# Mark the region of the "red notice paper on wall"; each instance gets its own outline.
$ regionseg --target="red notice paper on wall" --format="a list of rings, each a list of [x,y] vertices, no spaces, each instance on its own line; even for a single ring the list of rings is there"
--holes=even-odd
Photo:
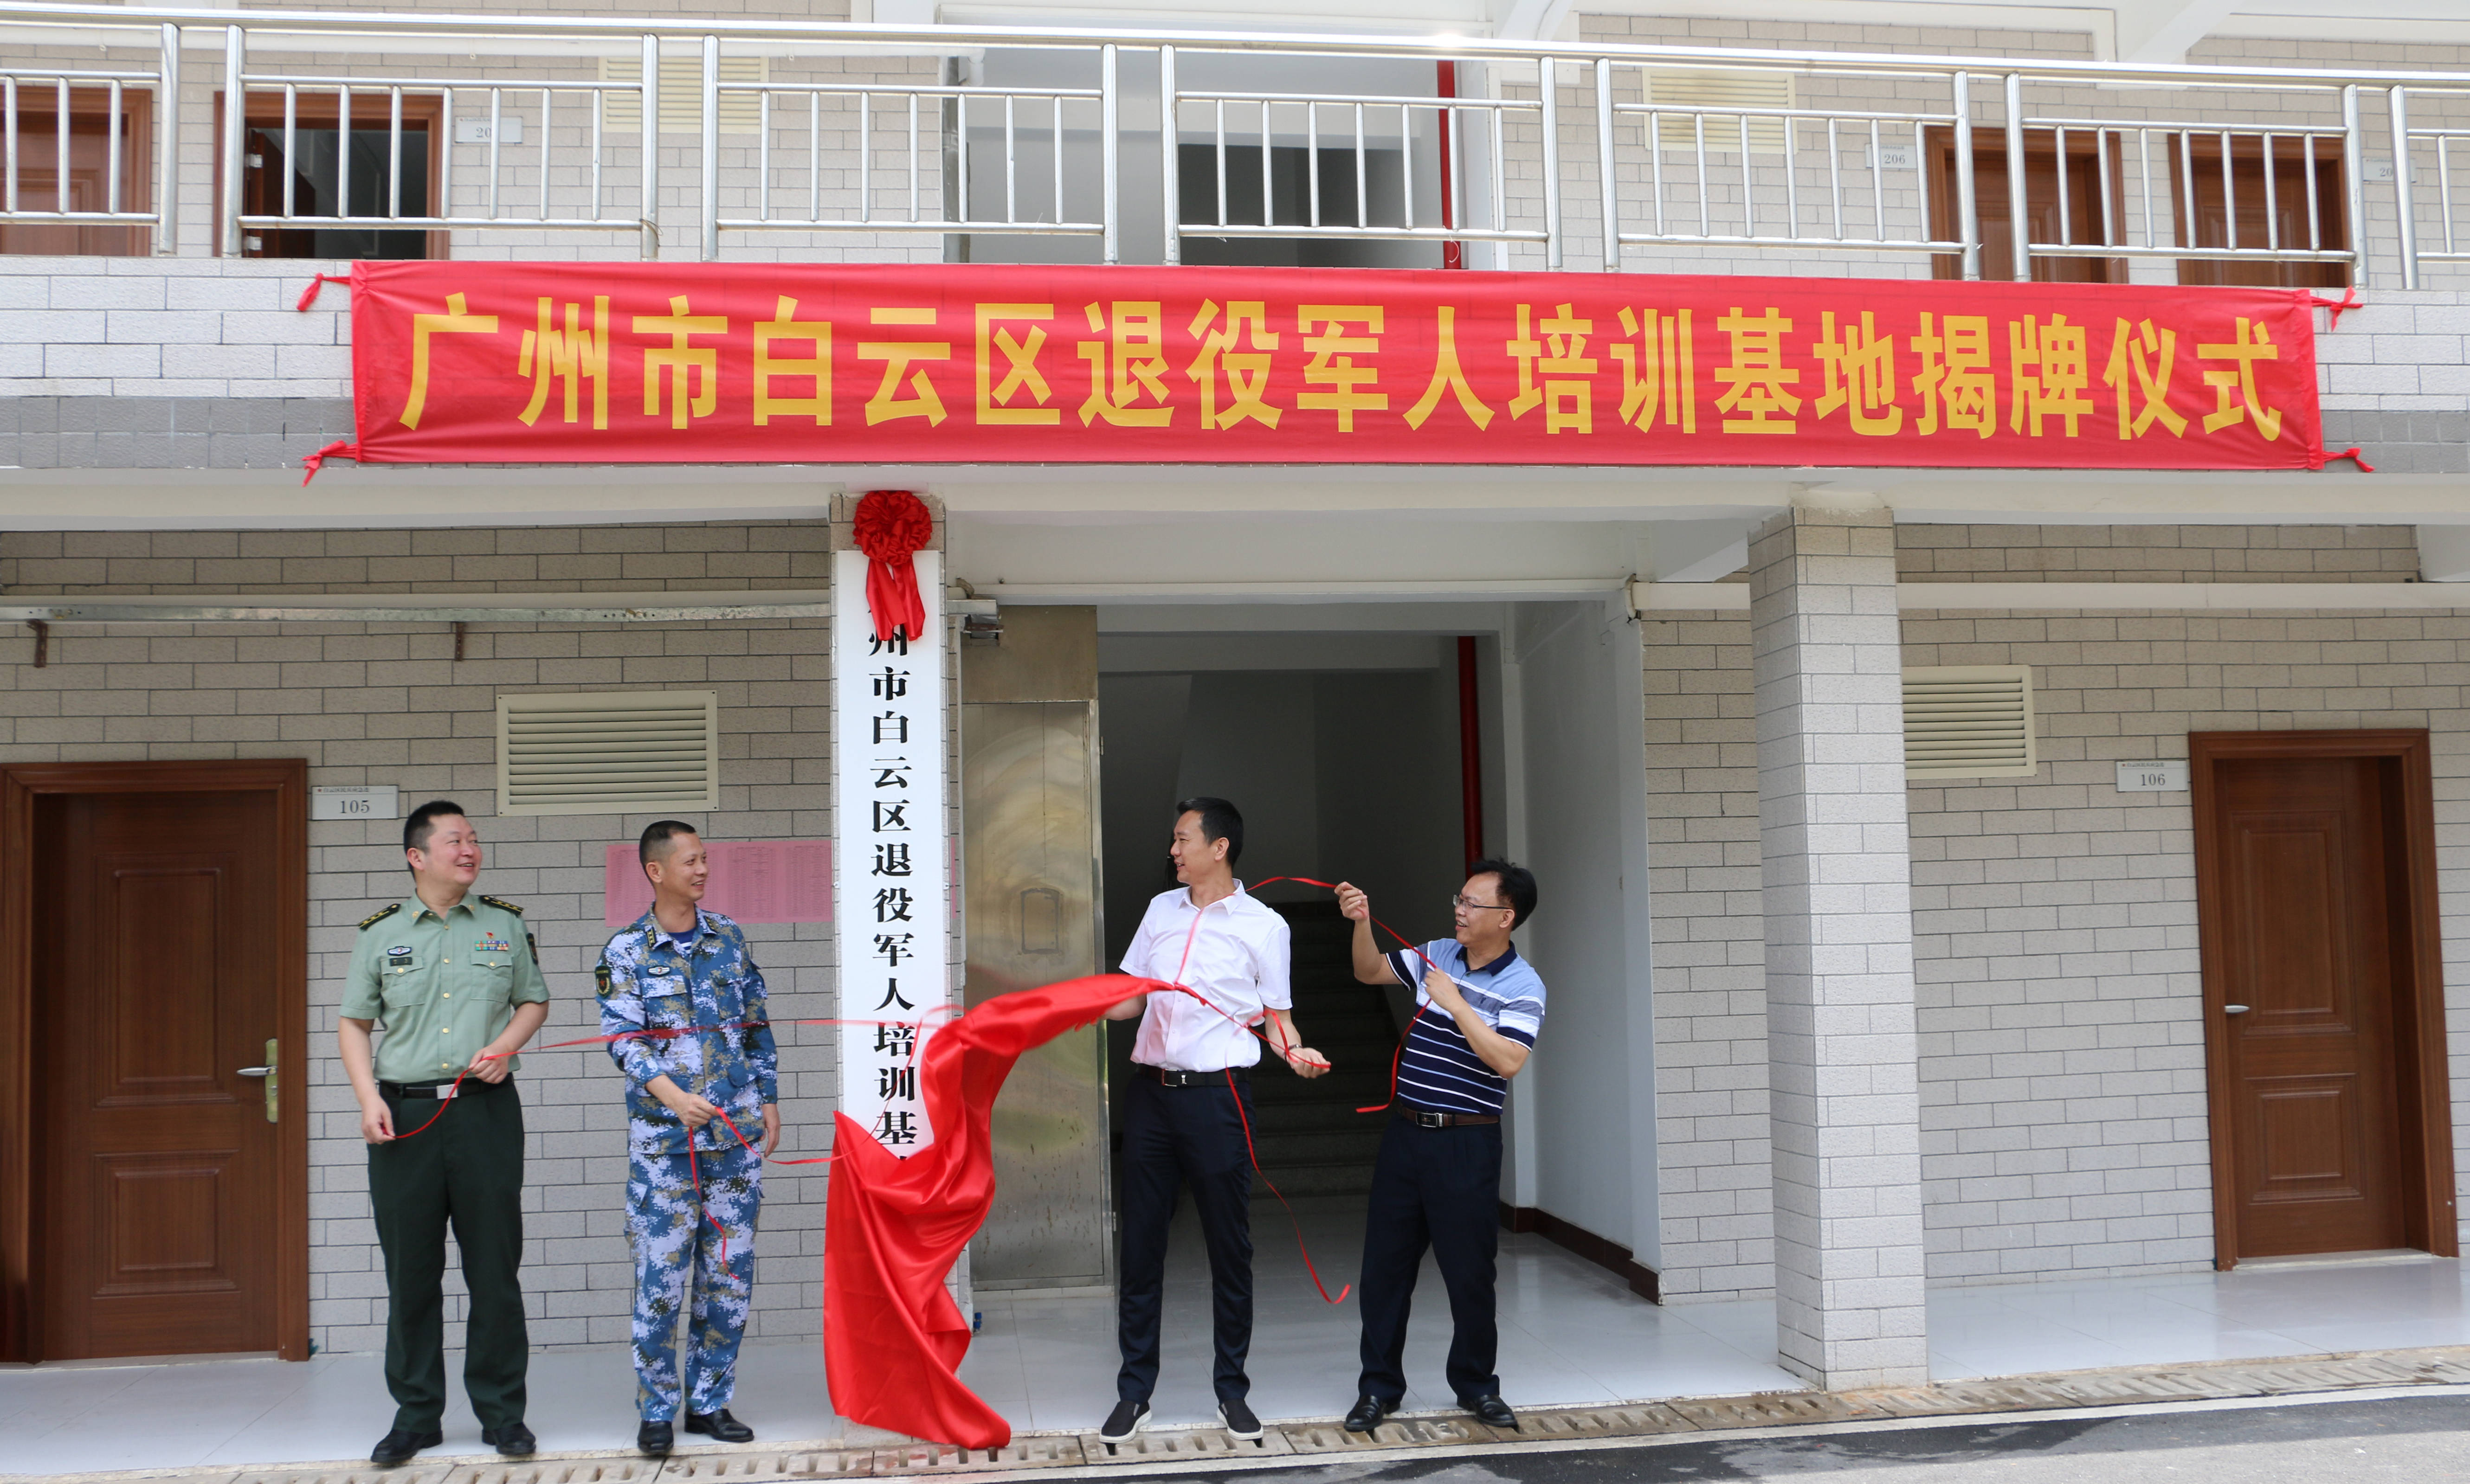
[[[832,920],[831,843],[827,840],[754,842],[717,842],[707,845],[711,873],[703,906],[743,923],[821,923]],[[604,922],[613,928],[630,924],[651,907],[652,892],[639,862],[637,844],[609,844],[605,858]]]

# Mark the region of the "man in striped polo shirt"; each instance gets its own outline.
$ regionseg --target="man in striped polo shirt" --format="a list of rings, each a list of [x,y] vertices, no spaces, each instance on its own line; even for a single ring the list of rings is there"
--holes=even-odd
[[[1349,883],[1336,888],[1341,913],[1352,921],[1355,975],[1363,984],[1415,985],[1417,1009],[1398,1064],[1393,1118],[1384,1135],[1369,1199],[1358,1299],[1363,1323],[1359,1399],[1343,1424],[1351,1431],[1369,1432],[1404,1400],[1402,1357],[1413,1289],[1426,1247],[1434,1254],[1449,1297],[1455,1328],[1445,1376],[1458,1403],[1490,1426],[1516,1427],[1517,1418],[1499,1393],[1495,1292],[1503,1110],[1509,1078],[1524,1066],[1545,1017],[1545,985],[1511,944],[1511,933],[1532,916],[1538,893],[1530,871],[1507,861],[1477,861],[1454,903],[1455,937],[1384,954],[1374,940],[1368,898]]]

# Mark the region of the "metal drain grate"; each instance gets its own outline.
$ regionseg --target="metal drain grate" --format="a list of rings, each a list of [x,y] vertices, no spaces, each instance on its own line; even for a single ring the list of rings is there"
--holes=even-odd
[[[690,1481],[694,1484],[735,1484],[739,1481],[815,1479],[864,1476],[874,1472],[874,1449],[825,1449],[815,1450],[673,1457],[661,1472],[661,1482]]]
[[[1727,1398],[1673,1401],[1665,1404],[1692,1426],[1706,1430],[1792,1426],[1837,1422],[1880,1415],[1872,1408],[1840,1393],[1765,1393]]]
[[[1637,1436],[1691,1430],[1691,1424],[1669,1406],[1657,1404],[1528,1412],[1522,1414],[1517,1431],[1495,1430],[1495,1436],[1504,1441],[1565,1441]]]
[[[643,1484],[662,1471],[662,1464],[655,1460],[633,1458],[629,1459],[594,1459],[476,1466],[457,1471],[451,1484]],[[390,1475],[385,1484],[399,1484]]]
[[[872,1472],[878,1475],[939,1474],[1006,1471],[1050,1467],[1080,1467],[1088,1462],[1078,1435],[1047,1434],[1016,1439],[1004,1448],[968,1449],[945,1445],[916,1444],[896,1448],[877,1448],[872,1451]]]
[[[1296,1453],[1336,1453],[1386,1449],[1495,1443],[1500,1435],[1480,1424],[1450,1418],[1409,1418],[1386,1421],[1369,1434],[1349,1432],[1337,1423],[1285,1424],[1279,1427]]]
[[[1163,1464],[1200,1460],[1226,1460],[1286,1454],[1294,1451],[1288,1439],[1292,1426],[1269,1426],[1260,1440],[1242,1440],[1221,1428],[1167,1429],[1141,1432],[1120,1444],[1106,1444],[1090,1433],[1077,1439],[1087,1463],[1098,1465]]]

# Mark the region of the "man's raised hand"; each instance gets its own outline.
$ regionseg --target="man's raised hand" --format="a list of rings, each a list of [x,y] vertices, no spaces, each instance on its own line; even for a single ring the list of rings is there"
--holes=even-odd
[[[1342,916],[1350,920],[1364,921],[1369,920],[1368,895],[1349,883],[1341,882],[1335,889]]]

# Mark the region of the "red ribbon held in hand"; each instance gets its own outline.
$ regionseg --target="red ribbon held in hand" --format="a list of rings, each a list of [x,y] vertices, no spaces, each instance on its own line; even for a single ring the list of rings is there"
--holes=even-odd
[[[933,516],[914,494],[904,491],[878,490],[868,493],[859,502],[855,515],[854,544],[870,560],[865,591],[877,640],[890,642],[897,629],[904,629],[912,642],[924,638],[925,614],[912,557],[934,537]]]

